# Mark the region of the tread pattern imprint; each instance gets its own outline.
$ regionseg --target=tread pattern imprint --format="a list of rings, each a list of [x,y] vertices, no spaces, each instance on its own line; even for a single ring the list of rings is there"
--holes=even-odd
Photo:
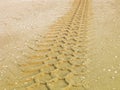
[[[28,53],[24,55],[24,58],[23,58],[25,62],[21,63],[17,63],[18,66],[21,72],[20,77],[19,79],[16,79],[15,83],[11,83],[9,87],[9,90],[86,90],[89,86],[89,84],[86,79],[87,71],[87,67],[86,63],[87,59],[87,55],[88,51],[87,46],[89,42],[87,35],[88,33],[88,20],[89,14],[88,16],[89,8],[89,4],[90,0],[75,0],[72,7],[69,12],[66,13],[63,17],[59,18],[57,22],[48,29],[50,29],[46,34],[42,36],[38,35],[36,39],[28,42],[27,47]]]

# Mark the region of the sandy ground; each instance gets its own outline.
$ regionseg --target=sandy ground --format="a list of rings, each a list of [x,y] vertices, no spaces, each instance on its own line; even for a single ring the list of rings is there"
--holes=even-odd
[[[71,6],[72,0],[65,0],[67,1],[61,0],[62,1],[56,0],[49,1],[45,0],[10,0],[0,0],[0,57],[1,57],[0,59],[2,62],[4,57],[1,56],[7,56],[4,54],[8,53],[12,53],[11,54],[16,51],[13,50],[18,47],[22,49],[23,47],[24,49],[25,42],[31,40],[29,39],[33,39],[36,35],[36,34],[41,33],[41,35],[47,31],[49,26],[65,13]],[[54,15],[54,19],[53,17]]]
[[[9,44],[10,43],[19,41],[17,42],[19,42],[23,40],[27,37],[28,40],[28,37],[32,37],[32,35],[39,32],[41,33],[47,30],[46,26],[47,27],[58,18],[62,16],[66,10],[68,10],[70,6],[71,1],[69,0],[63,1],[65,0],[58,1],[60,0],[53,0],[49,1],[45,0],[0,0],[0,49]],[[54,15],[54,19],[53,17]]]
[[[13,0],[12,1],[6,0],[1,0],[0,7],[0,30],[0,43],[1,50],[0,55],[1,55],[0,62],[0,89],[3,90],[65,90],[120,90],[120,54],[120,30],[119,32],[120,24],[119,19],[120,11],[119,13],[120,5],[119,7],[120,0],[75,0],[75,2],[72,0],[33,0],[23,0],[19,1]]]
[[[120,1],[118,0],[93,0],[92,6],[93,10],[92,23],[93,21],[92,25],[93,27],[91,31],[92,31],[91,38],[92,36],[92,43],[91,41],[92,47],[90,46],[92,49],[90,53],[90,67],[89,65],[90,70],[90,74],[88,75],[90,79],[90,82],[91,86],[89,90],[119,90],[120,88],[120,46],[120,25],[120,13],[119,11],[120,7],[119,5]]]
[[[4,68],[8,67],[12,69],[17,67],[12,63],[16,63],[17,58],[22,57],[24,57],[21,55],[23,55],[28,51],[25,51],[26,46],[26,42],[27,42],[30,40],[34,40],[39,33],[39,35],[43,35],[49,30],[48,28],[69,10],[71,7],[73,0],[0,0],[0,73],[0,88],[1,86],[0,90],[3,90],[5,88],[6,84],[5,85],[8,76],[11,74],[7,73],[8,72],[12,72]],[[24,62],[20,58],[19,61]],[[8,90],[10,90],[9,86],[8,85]],[[4,80],[3,82],[3,78],[7,78]],[[15,72],[17,72],[16,69]]]

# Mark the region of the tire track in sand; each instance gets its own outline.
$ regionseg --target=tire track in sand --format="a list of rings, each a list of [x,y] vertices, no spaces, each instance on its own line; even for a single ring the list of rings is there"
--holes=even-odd
[[[87,57],[87,51],[88,53],[87,46],[88,41],[87,38],[87,33],[88,33],[87,29],[88,21],[87,23],[89,1],[87,0],[75,0],[72,9],[64,16],[59,19],[55,24],[50,27],[50,31],[43,36],[39,36],[28,44],[28,49],[29,51],[27,55],[24,55],[25,59],[27,59],[28,60],[24,63],[19,63],[18,65],[19,67],[22,72],[21,78],[17,81],[17,83],[14,88],[18,90],[86,90],[87,88],[87,83],[85,79],[86,78],[87,68],[85,64]]]

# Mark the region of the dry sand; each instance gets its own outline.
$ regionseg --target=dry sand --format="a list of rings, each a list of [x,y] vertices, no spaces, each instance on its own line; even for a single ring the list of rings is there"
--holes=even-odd
[[[1,54],[0,63],[0,90],[120,90],[120,54],[120,33],[119,29],[120,27],[119,19],[120,11],[119,13],[120,5],[119,7],[120,0],[50,0],[25,0],[18,1],[14,0],[11,1],[7,0],[1,0],[0,7],[0,20],[1,36],[0,34],[1,49],[0,56]]]
[[[18,42],[22,41],[20,40],[25,40],[26,37],[32,37],[32,35],[39,32],[40,33],[44,32],[46,31],[48,26],[52,24],[56,19],[60,17],[64,14],[67,9],[68,11],[71,5],[72,0],[60,0],[62,1],[56,0],[50,0],[52,1],[44,0],[1,0],[0,3],[0,49],[9,44],[10,43],[19,41]],[[54,15],[54,19],[53,17]]]
[[[17,68],[17,67],[15,63],[19,61],[21,62],[25,62],[25,60],[19,59],[20,57],[24,58],[23,55],[26,54],[27,50],[25,50],[27,45],[25,44],[30,40],[34,40],[38,34],[41,35],[43,35],[49,30],[48,27],[53,24],[56,20],[62,16],[71,8],[73,0],[0,0],[0,73],[0,90],[5,90],[3,89],[12,90],[8,84],[6,83],[12,82],[12,80],[7,78],[12,78],[11,74],[15,73],[20,77],[18,74],[21,72],[15,68]]]
[[[91,30],[92,34],[91,35],[92,38],[91,43],[92,45],[89,47],[93,49],[91,50],[90,55],[90,62],[89,66],[88,66],[90,70],[89,69],[90,73],[88,74],[89,76],[90,86],[91,86],[89,90],[120,90],[120,29],[119,31],[120,27],[120,7],[119,5],[120,1],[118,0],[93,0],[92,7],[93,14],[92,19],[92,24],[93,28]]]
[[[54,23],[58,18],[64,15],[65,12],[69,10],[72,4],[72,0],[60,0],[62,1],[56,0],[50,0],[52,1],[44,0],[0,0],[0,61],[4,61],[4,58],[7,58],[7,56],[17,53],[17,48],[19,48],[19,50],[26,48],[25,46],[26,42],[30,40],[35,38],[38,33],[42,35],[44,35],[44,33],[48,31],[48,27]],[[53,17],[54,15],[54,19]]]

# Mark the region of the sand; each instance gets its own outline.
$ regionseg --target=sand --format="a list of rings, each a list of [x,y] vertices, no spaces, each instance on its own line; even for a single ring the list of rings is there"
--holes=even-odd
[[[0,90],[120,90],[120,62],[119,60],[120,56],[120,51],[119,47],[120,43],[119,18],[119,5],[120,1],[116,0],[59,0],[53,0],[48,2],[48,0],[34,0],[36,1],[28,0],[24,1],[24,0],[19,1],[13,0],[11,1],[7,0],[5,1],[1,1],[1,10],[0,8],[1,16],[1,30],[5,29],[6,32],[2,31],[1,34],[1,49],[0,56],[1,54],[0,63]],[[5,9],[9,6],[10,8]]]
[[[43,0],[10,0],[1,0],[0,3],[0,37],[0,49],[9,44],[10,43],[19,41],[18,42],[22,41],[20,40],[25,40],[27,36],[27,41],[28,39],[29,38],[33,36],[31,35],[38,33],[42,33],[46,31],[47,31],[48,26],[52,24],[56,19],[62,16],[65,12],[65,11],[69,10],[69,9],[71,5],[72,0],[65,0],[67,1],[61,0],[62,1],[56,0],[49,1]],[[51,17],[55,16],[54,17],[54,18]]]
[[[1,73],[2,71],[1,81],[4,80],[1,83],[1,89],[6,89],[13,90],[11,89],[24,90],[61,90],[61,89],[65,90],[69,89],[70,90],[74,90],[78,89],[78,90],[87,88],[87,83],[85,79],[86,71],[86,66],[85,64],[87,51],[85,48],[87,44],[87,33],[88,31],[86,26],[88,25],[87,19],[88,19],[89,0],[76,0],[71,4],[73,4],[71,9],[62,17],[57,20],[54,24],[50,26],[48,32],[43,35],[39,34],[25,43],[25,47],[21,50],[21,48],[16,47],[13,49],[10,49],[10,51],[14,51],[15,48],[15,52],[17,53],[11,53],[6,56],[4,62],[1,63],[2,65]]]
[[[12,82],[12,79],[8,79],[6,78],[11,78],[15,76],[21,77],[19,75],[19,74],[21,71],[22,70],[18,70],[17,67],[16,62],[20,61],[21,62],[25,62],[25,60],[20,58],[24,58],[23,54],[24,55],[30,50],[26,50],[28,41],[36,40],[35,39],[36,37],[40,35],[44,35],[49,29],[49,25],[50,27],[56,20],[62,16],[71,8],[73,0],[60,0],[62,1],[56,0],[51,0],[53,1],[45,0],[1,0],[0,3],[0,73],[0,89],[2,90],[4,89],[11,90],[10,86],[6,83]],[[14,73],[15,73],[15,75],[11,74]],[[14,79],[16,79],[15,77]]]
[[[93,0],[92,8],[93,12],[92,23],[92,27],[91,32],[94,34],[91,34],[92,39],[91,42],[92,45],[89,47],[92,48],[90,56],[90,60],[89,69],[90,73],[88,74],[89,76],[90,87],[89,90],[119,90],[120,88],[120,46],[120,29],[119,31],[120,25],[120,17],[119,19],[120,13],[119,11],[120,7],[119,5],[120,1],[118,0]]]

